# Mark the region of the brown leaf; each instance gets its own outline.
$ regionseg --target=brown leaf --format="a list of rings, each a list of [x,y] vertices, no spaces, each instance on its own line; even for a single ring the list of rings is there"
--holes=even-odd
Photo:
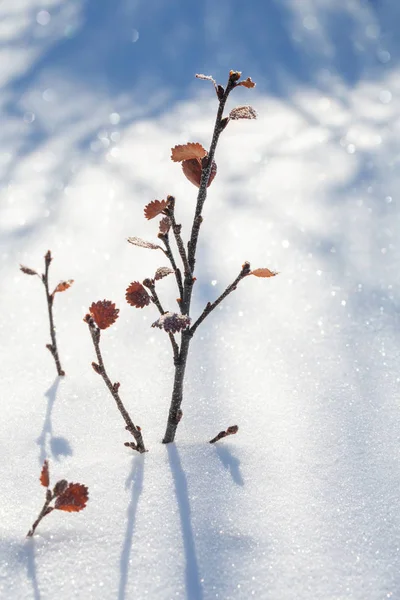
[[[251,79],[249,76],[247,79],[237,83],[237,86],[243,86],[250,89],[250,88],[254,88],[256,85]]]
[[[141,283],[137,282],[132,282],[126,291],[126,299],[129,304],[137,308],[142,308],[150,304],[150,297],[148,293]]]
[[[58,284],[54,290],[52,295],[54,296],[56,294],[54,293],[66,291],[67,289],[71,287],[71,286],[74,282],[75,281],[71,279],[69,280],[63,281]]]
[[[168,234],[169,231],[171,226],[171,222],[169,218],[170,217],[163,217],[160,222],[159,225],[159,233],[163,234],[164,235]]]
[[[130,243],[137,246],[149,249],[163,249],[158,245],[147,241],[137,237],[130,237],[126,240]]]
[[[159,280],[169,275],[170,274],[174,273],[174,270],[168,267],[161,267],[156,270],[154,279],[157,280]]]
[[[47,458],[44,462],[41,473],[40,477],[40,481],[41,485],[45,487],[49,487],[50,480],[49,471],[49,464]]]
[[[92,317],[97,325],[101,329],[106,329],[114,323],[118,317],[119,309],[115,308],[115,304],[110,301],[104,300],[92,304],[89,309],[89,312]]]
[[[266,278],[275,276],[279,273],[270,270],[267,268],[259,268],[252,270],[250,274],[254,275],[257,277]]]
[[[189,181],[199,188],[201,179],[202,169],[202,165],[200,160],[196,159],[192,159],[188,160],[184,160],[182,163],[182,169],[184,174]],[[214,160],[211,169],[210,175],[207,186],[208,187],[210,186],[217,172],[217,166]]]
[[[53,493],[55,496],[59,496],[60,495],[65,491],[68,486],[68,482],[64,479],[63,480],[59,480],[55,485],[53,489]]]
[[[187,315],[177,314],[179,313],[166,312],[168,313],[163,314],[159,319],[152,324],[152,327],[157,327],[164,330],[168,333],[175,333],[187,328],[190,324],[191,320]]]
[[[171,157],[172,161],[179,162],[192,159],[201,159],[208,154],[204,147],[199,143],[188,143],[184,145],[177,145],[170,151],[172,152]]]
[[[229,118],[233,120],[246,119],[256,119],[257,117],[257,113],[253,107],[249,106],[238,106],[231,110],[230,115],[229,113]]]
[[[70,483],[63,493],[58,496],[56,500],[54,505],[55,509],[61,510],[69,512],[78,512],[83,509],[84,509],[88,500],[88,488],[82,484],[76,483]]]
[[[20,270],[24,273],[28,275],[38,275],[38,273],[34,270],[22,265],[20,265]]]
[[[155,200],[147,204],[144,209],[144,213],[145,217],[149,220],[152,219],[161,213],[167,206],[167,201],[165,200]]]

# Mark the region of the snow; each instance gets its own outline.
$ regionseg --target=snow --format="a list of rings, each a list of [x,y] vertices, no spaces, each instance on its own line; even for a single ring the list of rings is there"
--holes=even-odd
[[[229,122],[217,151],[218,174],[210,188],[200,238],[193,312],[194,318],[236,278],[244,261],[281,272],[271,280],[249,277],[203,322],[193,340],[186,378],[182,420],[174,445],[162,446],[173,378],[170,342],[164,333],[149,326],[159,317],[153,306],[138,311],[124,302],[125,288],[168,265],[161,252],[134,247],[125,241],[130,235],[156,242],[156,226],[142,217],[147,202],[173,194],[186,239],[197,192],[169,159],[171,146],[193,140],[208,146],[216,107],[211,83],[199,81],[180,99],[172,101],[173,92],[157,89],[146,105],[139,89],[115,94],[43,63],[33,79],[21,75],[44,56],[67,22],[79,28],[79,2],[71,3],[67,17],[58,1],[28,3],[3,0],[2,52],[3,108],[8,115],[1,143],[0,253],[2,270],[0,363],[2,372],[0,535],[0,597],[15,599],[183,599],[372,600],[400,597],[400,558],[398,492],[400,483],[399,338],[399,250],[396,235],[400,225],[398,158],[400,73],[393,40],[398,3],[387,2],[380,14],[372,2],[349,2],[346,11],[332,2],[282,3],[290,13],[294,43],[303,44],[311,67],[320,60],[339,60],[347,42],[337,39],[340,23],[355,23],[349,65],[359,77],[316,69],[318,83],[281,74],[288,91],[282,95],[262,84],[262,68],[243,73],[257,81],[256,90],[238,90],[229,107],[249,103],[258,111],[258,121]],[[116,324],[102,333],[101,345],[106,367],[136,423],[140,424],[149,453],[138,456],[122,445],[130,437],[107,389],[91,367],[95,354],[84,316],[92,302],[106,298],[121,308]],[[55,511],[42,521],[33,540],[25,538],[45,499],[38,478],[44,458],[49,458],[52,483],[62,478],[89,486],[89,505],[77,515]],[[20,263],[41,271],[46,250],[52,250],[51,282],[74,278],[74,286],[56,297],[54,307],[60,355],[67,377],[56,379],[53,359],[44,346],[50,341],[43,285],[17,270]],[[176,292],[172,276],[157,284],[165,308],[175,309]],[[210,446],[206,441],[233,423],[240,425],[238,434]],[[10,41],[32,27],[31,47],[15,48]],[[276,56],[268,76],[274,77],[281,61],[290,70],[289,57]],[[146,32],[134,22],[128,29],[139,33],[134,48],[139,49]],[[191,72],[206,71],[192,61]]]

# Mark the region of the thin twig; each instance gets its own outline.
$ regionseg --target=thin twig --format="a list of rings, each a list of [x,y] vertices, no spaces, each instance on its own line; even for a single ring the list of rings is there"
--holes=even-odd
[[[151,293],[151,299],[158,309],[161,315],[165,314],[165,313],[155,289],[155,284],[154,280],[150,279],[146,279],[143,283],[149,289]],[[174,365],[177,362],[179,354],[179,347],[175,339],[173,333],[169,332],[169,337],[172,346],[174,358]]]
[[[183,290],[183,285],[181,273],[179,268],[177,267],[172,251],[169,241],[169,237],[168,234],[159,234],[158,236],[164,244],[166,249],[165,254],[169,260],[174,271],[175,276],[177,283],[180,296],[180,301],[182,301],[184,291]]]
[[[106,371],[100,349],[100,330],[96,325],[93,319],[90,315],[86,315],[85,320],[88,324],[97,357],[98,363],[92,363],[94,370],[101,376],[114,399],[121,414],[126,424],[126,428],[136,440],[136,444],[132,442],[127,442],[124,444],[141,453],[146,452],[140,427],[135,426],[120,397],[118,392],[120,385],[118,382],[113,384],[110,379]]]
[[[48,514],[54,510],[53,507],[49,507],[49,505],[55,496],[54,496],[52,492],[48,488],[46,495],[46,500],[40,512],[38,517],[34,523],[33,524],[27,535],[27,537],[32,537],[37,527],[43,518]]]
[[[187,253],[181,236],[181,225],[176,223],[175,214],[175,198],[172,196],[168,196],[168,202],[167,213],[170,219],[172,228],[175,238],[178,249],[184,268],[185,278],[192,277],[192,271],[189,265]]]
[[[243,266],[241,271],[237,277],[225,290],[213,303],[208,302],[205,308],[202,313],[192,326],[190,327],[189,331],[193,337],[193,335],[198,327],[211,312],[233,291],[235,290],[239,282],[251,272],[250,263],[245,262]]]
[[[212,444],[230,435],[236,434],[238,430],[239,429],[237,425],[233,425],[233,426],[228,427],[226,431],[221,431],[213,438],[208,442]]]
[[[54,359],[56,366],[57,372],[59,376],[65,376],[65,372],[62,368],[59,356],[57,347],[55,326],[54,325],[53,310],[54,294],[49,293],[49,280],[48,276],[49,272],[49,267],[52,260],[50,249],[45,256],[45,272],[42,276],[42,281],[44,285],[45,289],[48,308],[49,322],[50,329],[51,343],[46,345],[47,348],[51,353]]]

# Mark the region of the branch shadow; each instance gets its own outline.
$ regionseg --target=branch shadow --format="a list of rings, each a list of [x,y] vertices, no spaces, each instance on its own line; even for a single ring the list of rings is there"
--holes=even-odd
[[[36,441],[40,449],[39,456],[39,462],[41,466],[50,453],[54,459],[58,461],[63,457],[70,456],[73,454],[69,441],[63,437],[53,435],[52,418],[52,413],[54,406],[60,381],[60,377],[57,376],[52,384],[44,395],[47,399],[47,407],[42,430]],[[47,450],[47,446],[49,446],[49,453]]]
[[[21,549],[19,553],[19,560],[26,565],[27,575],[31,582],[33,595],[34,600],[40,600],[41,596],[37,577],[37,573],[35,551],[35,542],[33,538],[28,539]]]
[[[244,480],[240,470],[240,461],[237,457],[232,454],[231,449],[227,446],[220,445],[216,444],[215,447],[216,453],[219,459],[223,465],[225,469],[229,471],[231,475],[233,480],[236,484],[240,486],[244,486]]]
[[[186,597],[191,600],[203,600],[203,590],[200,581],[200,577],[193,532],[191,520],[191,510],[189,500],[187,479],[183,470],[178,450],[174,443],[167,445],[168,457],[175,488],[175,493],[179,510],[182,536],[186,562],[185,575]]]
[[[118,600],[124,600],[126,597],[126,590],[128,579],[130,558],[135,524],[136,514],[140,496],[143,490],[144,460],[143,456],[139,457],[135,456],[132,460],[132,465],[130,473],[126,479],[125,488],[127,489],[131,488],[131,496],[130,503],[127,510],[127,522],[124,541],[121,552],[120,563],[120,578],[118,594]]]

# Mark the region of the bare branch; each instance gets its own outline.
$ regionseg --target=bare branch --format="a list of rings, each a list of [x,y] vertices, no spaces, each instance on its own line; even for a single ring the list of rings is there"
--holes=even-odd
[[[112,383],[106,371],[100,349],[100,340],[101,332],[90,315],[86,315],[85,320],[89,327],[97,358],[98,363],[92,363],[95,372],[101,375],[106,385],[114,399],[121,414],[126,424],[126,428],[134,438],[137,443],[129,442],[127,443],[132,449],[137,450],[140,454],[146,452],[140,427],[134,425],[134,424],[119,395],[120,383]]]
[[[195,322],[190,329],[192,337],[198,327],[211,312],[233,291],[235,290],[239,282],[245,277],[251,274],[250,262],[245,262],[243,266],[241,271],[237,277],[225,290],[213,303],[208,302],[205,308],[199,318]]]

